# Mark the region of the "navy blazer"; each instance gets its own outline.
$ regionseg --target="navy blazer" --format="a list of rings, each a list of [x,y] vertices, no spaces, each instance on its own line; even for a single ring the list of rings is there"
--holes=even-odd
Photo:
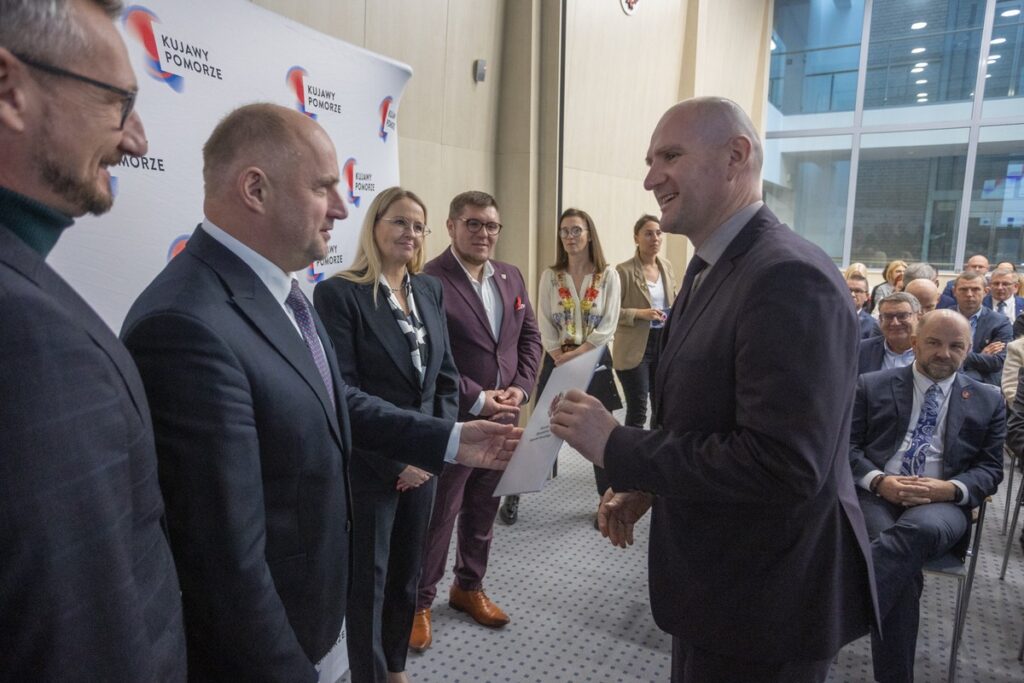
[[[172,260],[131,306],[121,334],[137,363],[153,410],[160,480],[166,499],[171,541],[181,580],[190,680],[316,681],[315,665],[337,641],[345,611],[348,579],[349,523],[347,461],[354,443],[368,452],[401,453],[405,461],[437,474],[453,423],[400,409],[345,385],[339,373],[332,343],[315,312],[311,312],[330,367],[335,394],[332,401],[305,342],[282,308],[257,275],[238,257],[198,227],[183,252]]]
[[[962,368],[964,374],[983,382],[997,387],[1001,386],[1001,376],[1006,353],[1005,349],[995,354],[981,354],[981,350],[994,341],[1001,341],[1007,344],[1014,338],[1010,321],[1003,315],[982,306],[973,337],[972,350],[968,353]]]
[[[460,376],[460,419],[473,418],[469,411],[483,390],[517,386],[529,396],[536,380],[542,349],[540,334],[522,275],[516,267],[499,261],[491,261],[503,311],[501,329],[495,339],[482,303],[463,269],[449,248],[424,266],[424,271],[440,279],[446,292],[445,307],[453,353]],[[494,386],[500,373],[502,387]]]
[[[858,313],[858,320],[860,331],[860,336],[861,340],[879,336],[882,334],[877,320],[862,308]]]
[[[689,285],[684,281],[667,324],[656,380],[659,402],[653,420],[661,429],[614,428],[605,449],[605,467],[614,491],[640,490],[654,494],[650,536],[650,587],[652,608],[657,625],[686,643],[730,658],[768,662],[829,659],[844,644],[866,634],[874,614],[869,541],[847,461],[848,429],[855,385],[858,324],[847,286],[830,258],[762,207],[728,246],[693,297],[682,294]]]
[[[1018,314],[1024,312],[1024,297],[1014,295],[1014,300],[1015,310]],[[993,298],[991,294],[987,294],[983,299],[982,305],[998,313],[996,309],[997,304],[993,304]]]
[[[858,374],[877,371],[882,369],[884,361],[884,337],[879,336],[862,339],[859,344],[858,361]]]
[[[314,291],[314,304],[334,344],[340,373],[346,384],[388,401],[398,407],[453,420],[458,414],[459,376],[452,356],[444,310],[441,284],[437,279],[425,274],[411,275],[410,282],[416,307],[426,330],[426,366],[422,386],[412,360],[408,341],[397,325],[394,314],[383,291],[379,291],[375,303],[373,283],[360,284],[340,277],[328,278],[317,285]],[[405,467],[401,453],[394,454],[394,460],[355,448],[349,465],[352,484],[358,490],[394,490],[396,479]]]
[[[178,581],[163,524],[163,503],[156,477],[157,463],[151,419],[142,383],[131,357],[98,315],[38,254],[0,222],[0,521],[0,681],[184,681],[186,676],[185,641]]]
[[[966,487],[970,497],[970,507],[976,507],[987,496],[994,494],[1003,477],[1002,450],[1006,429],[1004,401],[998,389],[975,380],[958,372],[949,394],[945,426],[942,479],[961,481]],[[850,433],[849,457],[854,479],[859,480],[875,469],[884,470],[886,464],[899,449],[910,427],[909,422],[913,404],[914,379],[912,366],[859,376]]]

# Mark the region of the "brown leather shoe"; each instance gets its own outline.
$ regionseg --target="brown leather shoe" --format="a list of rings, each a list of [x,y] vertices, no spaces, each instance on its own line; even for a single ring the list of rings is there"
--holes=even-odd
[[[510,619],[497,605],[488,598],[482,589],[469,591],[463,590],[454,584],[450,590],[449,606],[458,611],[465,612],[481,625],[494,628],[501,627],[509,623]]]
[[[414,615],[409,643],[409,648],[417,652],[422,652],[429,648],[432,642],[431,611],[428,607],[427,609],[414,611]]]

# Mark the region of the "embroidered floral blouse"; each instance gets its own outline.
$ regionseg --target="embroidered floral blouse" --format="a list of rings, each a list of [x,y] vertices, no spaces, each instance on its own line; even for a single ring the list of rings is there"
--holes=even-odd
[[[582,283],[582,292],[577,292],[571,276],[564,271],[556,273],[547,268],[541,275],[538,296],[540,313],[538,322],[545,351],[557,350],[564,344],[580,345],[586,341],[597,347],[611,343],[618,321],[621,300],[621,290],[619,277],[615,267],[610,265],[601,273],[586,276]]]

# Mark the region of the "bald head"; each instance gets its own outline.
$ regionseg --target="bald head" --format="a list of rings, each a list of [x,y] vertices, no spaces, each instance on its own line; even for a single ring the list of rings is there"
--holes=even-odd
[[[908,282],[904,289],[905,292],[912,295],[920,302],[922,313],[927,313],[935,310],[940,296],[939,290],[935,283],[928,279],[918,278]]]
[[[971,330],[966,317],[951,309],[939,309],[922,316],[913,339],[913,346],[915,354],[915,364],[919,371],[936,381],[941,381],[949,377],[959,369],[971,348]]]
[[[726,145],[733,137],[745,137],[751,145],[750,172],[759,174],[763,164],[763,150],[758,132],[747,114],[734,101],[721,97],[696,97],[682,101],[667,111],[663,119],[679,115],[685,116],[694,122],[693,132],[704,143],[713,146]]]

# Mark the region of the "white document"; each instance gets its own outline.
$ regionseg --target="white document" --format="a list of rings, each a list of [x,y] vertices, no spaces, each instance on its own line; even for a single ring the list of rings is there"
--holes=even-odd
[[[550,433],[550,417],[560,397],[573,388],[584,392],[588,387],[604,349],[600,347],[587,352],[560,366],[554,368],[529,420],[519,443],[503,475],[494,492],[494,496],[513,495],[542,490],[564,441]]]

